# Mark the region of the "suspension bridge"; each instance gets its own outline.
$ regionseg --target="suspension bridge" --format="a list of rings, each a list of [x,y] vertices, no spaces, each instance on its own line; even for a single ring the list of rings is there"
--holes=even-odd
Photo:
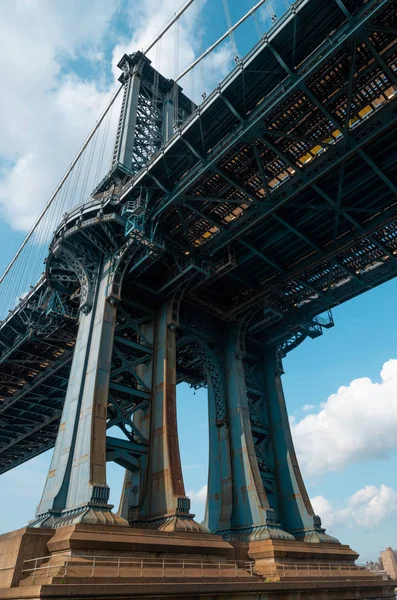
[[[235,67],[221,83],[198,104],[177,83],[224,39],[231,39],[237,27],[267,3],[261,1],[233,26],[228,15],[228,32],[172,81],[161,75],[141,50],[120,59],[120,86],[1,279],[0,370],[0,472],[4,472],[55,446],[44,492],[31,527],[56,529],[85,523],[194,534],[217,533],[226,542],[250,543],[263,540],[314,545],[317,549],[344,548],[322,528],[320,516],[314,515],[295,456],[281,382],[283,356],[307,338],[315,338],[333,325],[332,308],[392,278],[397,274],[397,103],[397,2],[393,0],[296,0],[278,17],[272,13],[272,25],[245,57],[235,56]],[[209,389],[210,457],[205,525],[195,522],[183,486],[176,422],[176,385],[180,382]],[[105,462],[113,461],[127,469],[119,513],[110,510]],[[158,37],[174,25],[193,2],[186,3]],[[109,437],[105,430],[118,426],[126,439]],[[111,155],[110,169],[103,164],[105,155]],[[114,123],[115,143],[107,134]]]

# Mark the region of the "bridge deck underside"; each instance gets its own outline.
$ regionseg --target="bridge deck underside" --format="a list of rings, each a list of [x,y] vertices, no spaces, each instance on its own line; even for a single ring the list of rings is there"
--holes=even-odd
[[[138,290],[154,305],[181,285],[184,273],[198,272],[186,300],[224,321],[234,321],[252,311],[251,334],[262,343],[285,342],[291,328],[397,275],[397,110],[395,97],[397,86],[397,1],[360,0],[302,0],[274,31],[261,41],[149,163],[121,191],[121,202],[136,199],[145,188],[149,191],[151,220],[160,219],[156,232],[165,242],[166,251],[145,270],[132,271],[125,284],[126,293]],[[0,342],[4,349],[0,361],[0,473],[53,446],[64,397],[77,322],[60,318],[56,329],[39,336],[25,324],[37,322],[18,311],[0,327]],[[192,369],[188,381],[199,381],[203,374],[195,375]]]
[[[54,446],[67,387],[76,331],[76,322],[64,319],[49,322],[39,335],[32,326],[45,317],[45,313],[39,313],[36,308],[46,302],[46,296],[43,292],[44,285],[38,284],[23,308],[15,311],[3,324],[0,334],[0,342],[2,349],[0,368],[0,473],[16,466]]]
[[[232,255],[235,264],[224,276],[211,279],[194,296],[194,301],[224,320],[234,320],[250,308],[271,306],[278,311],[291,313],[310,303],[317,304],[317,312],[329,308],[394,275],[396,196],[396,116],[395,99],[397,79],[396,2],[389,2],[372,23],[363,20],[362,27],[345,25],[346,41],[334,49],[318,44],[346,21],[337,3],[312,0],[272,38],[244,60],[244,69],[231,75],[229,83],[204,104],[200,118],[188,123],[164,154],[152,160],[149,171],[141,176],[134,188],[127,187],[124,197],[131,197],[142,183],[151,188],[155,213],[162,215],[158,231],[171,246],[195,260],[207,260],[224,265]],[[169,273],[164,276],[164,264],[156,263],[145,276],[145,285],[160,293],[163,281],[181,268],[171,259],[168,265]],[[364,20],[363,8],[371,4],[358,0],[344,5]]]

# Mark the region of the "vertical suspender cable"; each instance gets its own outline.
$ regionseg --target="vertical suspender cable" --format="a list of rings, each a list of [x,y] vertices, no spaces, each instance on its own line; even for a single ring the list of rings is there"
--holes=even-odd
[[[262,36],[262,32],[260,27],[258,18],[256,12],[254,12],[253,15],[253,19],[254,23],[258,36],[258,37],[260,40]]]
[[[67,179],[95,133],[106,116],[110,108],[113,104],[123,86],[121,84],[111,98],[105,109],[74,159],[43,209],[34,225],[32,226],[23,242],[0,278],[0,284],[1,284],[13,265],[32,236],[36,228],[53,202],[62,186]]]
[[[214,43],[203,53],[196,59],[186,68],[183,71],[176,79],[176,82],[180,80],[207,56],[223,41],[229,36],[230,30],[228,30]],[[251,9],[236,23],[231,27],[231,30],[236,30],[236,29],[252,15],[253,15],[258,8],[264,4],[268,0],[261,0]]]
[[[238,53],[233,29],[232,26],[231,18],[228,4],[228,0],[223,0],[223,6],[228,28],[229,35],[233,49],[234,55],[234,57],[238,57]]]
[[[203,46],[203,22],[202,13],[200,9],[199,20],[199,45],[200,55],[202,54]],[[205,80],[204,73],[204,65],[201,61],[200,68],[200,74],[199,72],[200,78],[199,85],[201,85],[202,94],[203,96],[206,92]],[[199,0],[202,4],[205,0]],[[203,7],[204,6],[199,7],[202,9]],[[177,78],[176,81],[178,80]]]
[[[177,11],[172,19],[156,37],[148,47],[143,53],[146,55],[171,27],[175,22],[179,20],[183,13],[193,4],[194,0],[188,0],[185,5],[184,5]]]
[[[110,125],[112,118],[112,114],[113,104],[110,108],[107,118],[107,121],[105,127],[104,138],[104,142],[102,148],[102,150],[99,162],[99,175],[103,174],[102,173],[102,168],[104,156],[107,144]]]
[[[267,6],[270,17],[272,24],[273,24],[276,22],[277,18],[276,14],[273,8],[273,6],[271,0],[267,0]]]

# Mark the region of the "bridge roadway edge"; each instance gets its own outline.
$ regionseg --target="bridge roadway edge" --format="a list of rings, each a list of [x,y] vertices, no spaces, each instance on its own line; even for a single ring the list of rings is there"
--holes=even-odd
[[[347,582],[342,585],[336,582],[327,582],[321,583],[307,582],[302,591],[302,584],[293,583],[249,584],[221,583],[223,590],[219,590],[220,583],[198,584],[191,584],[187,583],[177,584],[162,583],[158,584],[149,583],[139,584],[119,584],[116,592],[114,584],[107,586],[100,583],[100,591],[91,589],[98,586],[87,585],[79,587],[78,595],[74,595],[73,585],[51,585],[35,586],[23,589],[15,588],[8,590],[1,596],[2,600],[33,600],[45,598],[52,599],[98,600],[104,600],[110,597],[126,600],[130,598],[160,600],[167,598],[172,598],[184,600],[215,600],[219,599],[238,600],[303,600],[326,600],[330,598],[334,600],[381,600],[394,599],[393,586],[385,585],[376,588],[368,584],[360,590],[357,596],[357,585],[353,582]]]
[[[243,545],[234,545],[213,534],[164,532],[132,529],[101,525],[80,525],[56,529],[35,529],[27,527],[0,536],[0,600],[78,599],[133,598],[145,599],[176,598],[191,600],[226,598],[249,600],[392,600],[397,582],[388,580],[356,567],[351,568],[358,555],[348,547],[335,544],[312,544],[268,539]],[[279,560],[297,561],[290,569],[296,568],[296,577],[291,569],[289,576],[282,578],[277,568]],[[276,566],[275,577],[260,575],[261,560],[266,569]],[[307,571],[298,571],[299,560],[308,565]],[[253,560],[253,567],[248,568],[242,559]],[[313,569],[316,561],[324,571]],[[141,559],[144,568],[139,574]],[[215,569],[208,573],[209,564]]]

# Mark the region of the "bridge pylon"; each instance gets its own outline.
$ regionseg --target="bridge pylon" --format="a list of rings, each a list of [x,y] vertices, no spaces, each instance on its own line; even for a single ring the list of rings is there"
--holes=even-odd
[[[0,398],[6,433],[0,449],[1,468],[8,469],[56,444],[37,515],[27,528],[0,536],[0,596],[7,598],[103,598],[205,597],[295,599],[393,598],[393,582],[385,581],[355,564],[359,554],[326,533],[310,502],[295,453],[281,379],[283,354],[333,325],[330,309],[397,275],[397,228],[395,162],[397,77],[395,68],[397,0],[298,0],[198,108],[174,81],[162,77],[140,51],[121,59],[123,97],[111,168],[86,203],[66,214],[54,234],[43,277],[0,324],[0,345],[4,371]],[[179,382],[208,389],[209,441],[208,491],[204,523],[196,523],[184,486],[178,441],[176,390]],[[112,460],[127,470],[118,513],[110,506],[105,464]],[[106,435],[113,426],[119,427],[126,439]]]
[[[195,522],[190,512],[190,500],[185,493],[180,457],[178,437],[176,407],[176,324],[173,318],[172,301],[167,301],[160,306],[150,321],[142,326],[142,332],[151,345],[153,351],[148,361],[138,366],[138,375],[150,392],[150,405],[136,412],[134,416],[134,423],[146,439],[150,440],[149,455],[144,469],[140,469],[137,475],[127,471],[121,503],[120,514],[127,519],[133,527],[155,529],[167,531],[186,531],[195,532],[208,531],[205,527]]]
[[[54,527],[81,522],[93,523],[100,522],[116,525],[127,525],[126,521],[111,512],[112,507],[108,504],[109,496],[109,488],[106,483],[106,427],[109,381],[116,316],[116,305],[107,295],[110,265],[110,260],[100,259],[94,267],[92,273],[86,275],[87,287],[86,293],[87,298],[82,297],[79,324],[68,386],[56,443],[42,498],[36,512],[36,518],[30,525],[36,527]],[[89,292],[92,296],[90,304],[86,304]],[[75,257],[74,264],[80,261]],[[80,265],[82,272],[84,267]]]

